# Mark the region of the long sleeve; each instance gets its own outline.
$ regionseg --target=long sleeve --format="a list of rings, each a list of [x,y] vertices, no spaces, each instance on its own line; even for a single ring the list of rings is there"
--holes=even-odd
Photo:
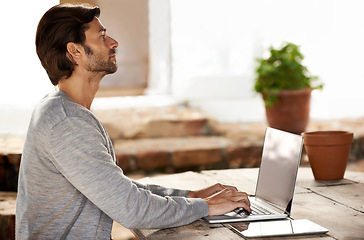
[[[162,186],[158,185],[150,184],[143,184],[136,181],[133,181],[134,184],[137,185],[138,188],[142,188],[148,190],[157,195],[162,196],[175,196],[188,197],[188,195],[190,191],[188,190],[177,189],[171,188],[166,188]]]
[[[91,124],[78,117],[64,119],[52,129],[49,141],[52,157],[51,159],[56,167],[69,182],[87,198],[110,217],[126,227],[131,228],[161,228],[170,227],[187,224],[208,214],[208,205],[201,199],[189,199],[177,196],[163,196],[162,191],[157,195],[146,189],[139,187],[123,174],[120,168],[116,166],[112,158],[112,154],[107,147],[108,142],[103,133],[101,128],[95,124]]]
[[[110,239],[113,219],[128,228],[161,228],[177,226],[187,224],[208,214],[208,205],[203,199],[187,199],[188,191],[168,188],[155,185],[144,185],[133,181],[124,175],[122,170],[116,165],[115,155],[111,141],[101,123],[90,111],[74,102],[63,92],[56,92],[45,97],[33,112],[24,147],[19,171],[18,190],[16,214],[16,239]]]

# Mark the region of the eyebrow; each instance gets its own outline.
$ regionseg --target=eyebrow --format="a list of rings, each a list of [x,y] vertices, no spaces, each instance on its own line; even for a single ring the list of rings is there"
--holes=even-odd
[[[103,28],[100,28],[99,32],[106,32],[107,29]]]

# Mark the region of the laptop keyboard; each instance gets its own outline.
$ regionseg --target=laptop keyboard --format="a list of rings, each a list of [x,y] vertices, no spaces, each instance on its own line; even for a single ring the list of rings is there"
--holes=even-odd
[[[273,214],[272,212],[260,206],[255,205],[251,205],[252,213],[252,215],[268,215]]]
[[[233,211],[238,214],[243,216],[252,215],[268,215],[273,214],[273,213],[266,209],[260,206],[254,205],[252,204],[250,207],[252,211],[249,213],[248,211],[243,208],[238,208]]]

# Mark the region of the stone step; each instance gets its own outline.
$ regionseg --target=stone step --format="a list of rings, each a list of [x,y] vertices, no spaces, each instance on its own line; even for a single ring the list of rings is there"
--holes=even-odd
[[[151,171],[159,169],[168,172],[182,171],[187,169],[192,170],[212,169],[221,168],[254,167],[259,166],[262,148],[262,139],[252,139],[245,141],[218,136],[194,136],[196,137],[174,138],[146,139],[128,140],[118,140],[114,142],[115,153],[120,167],[126,172],[130,172],[138,170]]]
[[[0,191],[17,191],[17,183],[19,167],[24,140],[23,138],[17,137],[0,137]]]
[[[150,138],[175,137],[181,137],[203,135],[215,135],[211,126],[212,120],[204,113],[194,110],[184,106],[167,106],[165,107],[136,108],[105,110],[99,109],[93,110],[94,114],[99,118],[104,125],[108,133],[112,140],[123,139]]]
[[[16,203],[16,199],[17,193],[15,192],[1,192],[0,190],[0,239],[15,239],[15,221]]]
[[[216,124],[213,130],[221,135],[210,136],[202,135],[178,137],[150,138],[124,139],[117,139],[113,141],[119,166],[127,173],[138,171],[155,171],[174,172],[188,170],[196,170],[222,168],[253,167],[259,165],[266,123],[236,123],[232,124]],[[22,148],[24,140],[22,138],[0,137],[0,191],[17,191],[17,181]],[[364,119],[359,119],[355,120],[344,120],[313,122],[309,125],[309,130],[332,130],[339,129],[355,132],[355,138],[352,148],[351,160],[356,161],[364,158]]]

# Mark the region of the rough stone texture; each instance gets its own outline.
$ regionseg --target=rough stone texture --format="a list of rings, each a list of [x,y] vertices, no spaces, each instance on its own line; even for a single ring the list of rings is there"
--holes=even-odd
[[[15,239],[15,223],[16,201],[16,192],[0,192],[0,239],[5,239],[3,240],[11,239]]]
[[[20,137],[4,136],[0,136],[0,154],[2,155],[17,154],[21,154],[22,152],[24,141],[24,139]]]
[[[18,137],[2,136],[0,139],[0,191],[4,190],[11,191],[17,191],[17,186],[19,167],[24,140],[23,138]]]
[[[226,153],[226,160],[229,164],[229,168],[251,167],[258,167],[260,164],[262,152],[262,146],[243,146],[235,145],[237,146],[232,146],[227,148]]]
[[[137,163],[139,168],[145,170],[149,171],[152,170],[159,168],[166,168],[170,166],[170,161],[171,157],[169,152],[165,151],[155,150],[157,151],[150,151],[140,152],[136,154]]]
[[[109,110],[95,110],[94,113],[103,123],[112,140],[121,139],[149,138],[162,137],[181,137],[199,135],[206,135],[210,133],[210,129],[208,126],[208,117],[201,112],[190,109],[183,106],[167,106],[169,107],[151,108],[121,109]]]
[[[213,164],[217,162],[222,161],[222,154],[221,149],[215,148],[217,149],[204,149],[176,150],[173,154],[173,165],[177,168],[188,167],[201,166]]]
[[[154,168],[166,167],[173,168],[180,168],[193,167],[201,165],[211,165],[224,160],[223,154],[227,146],[233,143],[228,138],[217,136],[194,136],[196,137],[172,138],[146,139],[126,140],[120,140],[114,142],[115,151],[117,156],[125,154],[132,154],[141,169],[150,170]],[[155,163],[149,162],[150,161],[155,161]]]
[[[16,191],[17,189],[18,176],[21,156],[20,154],[15,154],[1,155],[1,152],[0,154],[0,191],[6,190],[11,191]]]
[[[116,154],[116,156],[117,162],[119,167],[125,171],[135,171],[137,168],[135,161],[135,160],[132,154],[128,153],[118,153],[120,154]]]
[[[173,137],[181,137],[199,135],[204,135],[207,133],[206,128],[207,123],[207,119],[201,118],[202,119],[180,120],[175,120],[171,119],[171,120],[166,119],[158,120],[152,120],[147,123],[142,127],[140,132],[135,136],[138,138],[150,138]]]

